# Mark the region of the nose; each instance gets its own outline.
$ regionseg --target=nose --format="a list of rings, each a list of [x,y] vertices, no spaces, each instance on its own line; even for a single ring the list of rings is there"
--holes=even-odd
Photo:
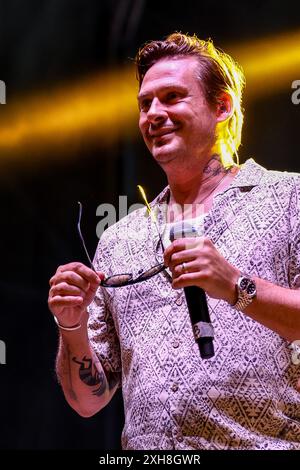
[[[157,123],[165,120],[167,116],[167,113],[164,106],[156,96],[152,101],[151,104],[150,108],[148,109],[147,116],[148,121],[152,123]]]

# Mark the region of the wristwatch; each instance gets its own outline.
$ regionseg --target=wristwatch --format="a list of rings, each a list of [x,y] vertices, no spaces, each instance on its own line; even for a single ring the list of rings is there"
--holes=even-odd
[[[236,287],[238,298],[237,302],[232,306],[236,309],[242,311],[253,301],[256,295],[256,285],[254,281],[248,275],[241,274],[236,283]]]

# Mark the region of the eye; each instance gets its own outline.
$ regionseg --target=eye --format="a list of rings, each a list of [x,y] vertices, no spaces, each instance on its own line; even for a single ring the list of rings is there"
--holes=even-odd
[[[180,97],[178,92],[174,91],[167,93],[167,101],[176,101]]]
[[[140,111],[147,112],[149,109],[151,105],[151,100],[149,99],[143,99],[145,100],[141,101],[140,105],[139,108],[140,106]]]

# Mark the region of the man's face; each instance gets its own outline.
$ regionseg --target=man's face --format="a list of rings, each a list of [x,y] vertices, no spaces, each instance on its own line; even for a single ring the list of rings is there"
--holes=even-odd
[[[199,166],[199,161],[205,162],[209,157],[215,141],[215,133],[217,120],[216,114],[208,105],[200,86],[197,76],[198,63],[196,58],[188,57],[180,59],[162,59],[150,68],[145,75],[138,97],[140,112],[139,126],[146,145],[155,159],[167,172],[172,169],[191,170]]]

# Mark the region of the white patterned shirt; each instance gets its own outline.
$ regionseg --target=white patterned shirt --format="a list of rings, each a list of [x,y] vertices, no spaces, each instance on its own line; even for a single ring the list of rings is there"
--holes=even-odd
[[[170,273],[164,271],[150,279],[134,285],[118,288],[100,288],[90,308],[89,329],[90,341],[105,370],[119,373],[124,400],[125,424],[122,435],[122,447],[126,449],[300,449],[300,395],[295,386],[300,374],[300,366],[292,363],[289,343],[271,330],[231,307],[226,301],[213,299],[207,296],[210,316],[215,332],[214,344],[215,356],[208,360],[202,360],[194,340],[183,289],[172,290]],[[269,281],[283,287],[296,288],[300,286],[300,175],[293,173],[268,171],[249,158],[241,168],[229,187],[215,196],[212,208],[204,217],[204,235],[210,238],[221,254],[233,265],[243,272]],[[131,273],[135,276],[163,260],[157,233],[146,210],[138,209],[105,231],[99,243],[95,257],[96,268],[106,274]],[[167,201],[170,192],[168,186],[152,203],[152,208],[161,208]],[[159,211],[159,224],[163,217]]]

